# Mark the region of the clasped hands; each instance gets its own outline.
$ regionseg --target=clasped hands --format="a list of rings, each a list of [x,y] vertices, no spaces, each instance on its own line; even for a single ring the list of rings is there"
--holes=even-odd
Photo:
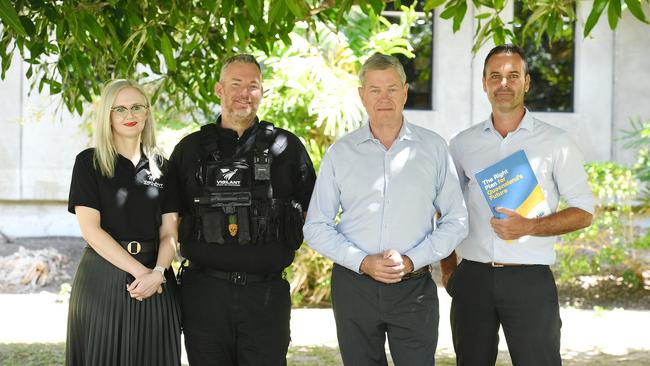
[[[131,284],[127,284],[127,290],[132,298],[141,301],[155,294],[156,293],[161,294],[163,290],[162,288],[163,278],[160,272],[147,269],[147,271],[140,273]]]
[[[401,281],[403,276],[413,271],[413,264],[410,258],[402,255],[394,249],[390,249],[380,253],[366,256],[361,263],[360,267],[360,271],[365,274],[380,282],[387,283],[396,283]]]

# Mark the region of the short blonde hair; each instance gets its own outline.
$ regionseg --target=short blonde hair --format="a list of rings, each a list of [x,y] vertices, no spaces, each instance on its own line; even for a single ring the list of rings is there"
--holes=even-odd
[[[113,133],[111,125],[111,112],[112,106],[119,92],[126,88],[133,88],[140,92],[144,98],[148,111],[144,128],[141,135],[141,140],[143,151],[149,160],[151,174],[155,177],[160,177],[160,165],[162,156],[156,145],[155,134],[155,124],[149,100],[142,86],[133,80],[121,79],[117,79],[108,83],[103,90],[96,112],[96,118],[94,132],[94,138],[95,152],[94,161],[95,167],[98,167],[103,175],[110,178],[114,176],[115,164],[118,155],[113,138]]]

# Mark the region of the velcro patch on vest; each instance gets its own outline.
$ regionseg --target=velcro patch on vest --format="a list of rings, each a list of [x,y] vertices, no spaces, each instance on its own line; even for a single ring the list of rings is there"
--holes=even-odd
[[[214,186],[219,187],[241,187],[243,180],[243,169],[237,168],[219,168],[214,170],[215,174]]]

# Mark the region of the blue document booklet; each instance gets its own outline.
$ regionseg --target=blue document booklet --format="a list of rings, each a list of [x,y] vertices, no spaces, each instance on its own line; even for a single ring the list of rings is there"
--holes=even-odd
[[[508,208],[527,218],[532,218],[545,216],[551,213],[543,192],[531,167],[524,150],[519,150],[498,162],[483,169],[474,175],[494,216],[500,219],[507,216],[494,210],[498,207]]]

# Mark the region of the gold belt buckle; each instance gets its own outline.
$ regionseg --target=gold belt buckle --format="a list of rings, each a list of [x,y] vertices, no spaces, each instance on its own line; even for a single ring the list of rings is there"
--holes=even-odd
[[[127,244],[127,250],[130,254],[134,255],[140,253],[141,249],[141,245],[139,242],[135,241],[132,241]]]
[[[505,265],[500,263],[492,262],[491,261],[491,266],[495,268],[500,268],[505,267]]]

